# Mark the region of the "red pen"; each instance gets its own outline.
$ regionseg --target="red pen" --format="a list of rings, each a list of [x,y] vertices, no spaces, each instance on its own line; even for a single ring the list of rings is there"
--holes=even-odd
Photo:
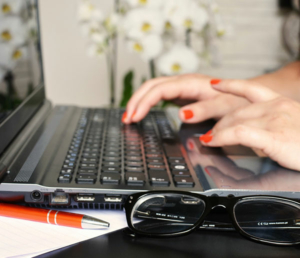
[[[65,226],[70,227],[85,229],[99,229],[105,227],[109,227],[109,223],[96,218],[80,214],[71,213],[53,210],[42,209],[36,208],[30,208],[22,206],[12,204],[0,203],[0,216],[2,216],[19,219],[27,220],[55,225]]]

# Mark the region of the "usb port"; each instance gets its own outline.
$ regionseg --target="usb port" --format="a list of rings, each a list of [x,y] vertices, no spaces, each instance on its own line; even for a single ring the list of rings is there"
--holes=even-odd
[[[122,202],[122,196],[120,195],[105,195],[104,200],[105,202],[120,203]]]
[[[82,202],[91,202],[95,201],[95,196],[92,194],[88,195],[78,194],[76,198],[77,201]]]

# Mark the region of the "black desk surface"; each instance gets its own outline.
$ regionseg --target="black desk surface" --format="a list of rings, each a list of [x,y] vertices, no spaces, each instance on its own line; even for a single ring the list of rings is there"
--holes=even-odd
[[[179,257],[198,258],[207,257],[211,258],[220,257],[240,258],[249,257],[254,258],[273,257],[287,258],[300,257],[300,245],[291,247],[273,246],[257,243],[244,238],[236,232],[208,231],[198,231],[189,235],[180,237],[163,239],[139,237],[140,238],[132,238],[126,235],[120,230],[109,234],[102,236],[71,246],[39,256],[39,258],[66,258],[70,257],[74,258],[113,257],[131,258],[135,257],[150,258],[175,258]]]

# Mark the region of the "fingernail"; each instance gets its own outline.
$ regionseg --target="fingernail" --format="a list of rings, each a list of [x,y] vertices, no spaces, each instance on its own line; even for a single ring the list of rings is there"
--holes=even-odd
[[[220,83],[222,81],[219,79],[212,79],[210,82],[211,85],[215,85]]]
[[[192,110],[183,110],[184,117],[186,120],[191,119],[194,115]]]
[[[125,111],[122,116],[122,122],[125,123],[125,121],[127,118],[127,112]]]
[[[201,137],[200,135],[200,139],[199,137],[200,141],[201,141],[205,143],[209,143],[213,138],[213,136],[209,135],[202,135]]]
[[[204,168],[204,169],[206,173],[210,176],[211,176],[211,175],[207,167]]]
[[[200,136],[199,139],[201,141],[205,143],[206,143],[210,142],[213,138],[212,134],[211,136],[212,130],[210,130],[205,134]]]
[[[208,135],[212,134],[212,130],[210,130],[204,135]]]

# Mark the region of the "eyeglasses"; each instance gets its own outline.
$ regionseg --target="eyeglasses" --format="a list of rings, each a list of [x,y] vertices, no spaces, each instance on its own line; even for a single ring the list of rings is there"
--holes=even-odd
[[[224,197],[212,196],[208,197],[203,195],[188,192],[170,191],[155,192],[138,193],[129,196],[126,202],[125,207],[128,226],[130,230],[139,235],[159,237],[166,237],[184,235],[200,228],[211,228],[215,229],[228,227],[228,225],[221,223],[209,223],[204,220],[210,211],[216,207],[221,206],[227,209],[232,221],[232,226],[242,235],[253,240],[266,243],[278,245],[292,245],[300,243],[300,202],[294,200],[272,196],[256,196],[236,197],[232,196]]]

